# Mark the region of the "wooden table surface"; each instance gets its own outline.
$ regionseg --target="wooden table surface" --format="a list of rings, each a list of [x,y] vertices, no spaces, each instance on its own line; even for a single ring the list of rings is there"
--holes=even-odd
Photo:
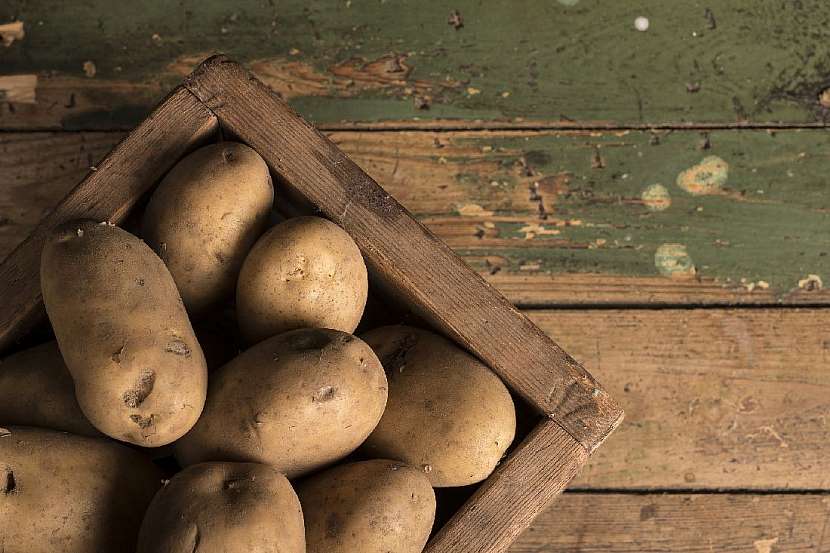
[[[628,418],[567,492],[512,548],[519,552],[745,551],[753,553],[830,551],[830,310],[830,135],[826,121],[830,107],[830,4],[819,0],[719,0],[677,2],[630,0],[491,0],[215,1],[139,2],[5,0],[0,6],[0,254],[8,253],[38,221],[197,61],[218,50],[243,62],[325,131],[390,192],[594,373],[624,405]],[[645,32],[634,28],[638,16],[649,19]]]

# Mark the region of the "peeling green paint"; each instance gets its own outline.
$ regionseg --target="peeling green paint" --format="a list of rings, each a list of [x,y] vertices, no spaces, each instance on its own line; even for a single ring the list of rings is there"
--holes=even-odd
[[[464,248],[465,254],[501,256],[509,262],[502,270],[550,273],[587,272],[630,275],[699,276],[737,287],[771,289],[781,295],[797,288],[807,274],[830,276],[830,196],[826,176],[830,158],[830,130],[799,130],[770,133],[763,131],[720,131],[710,133],[710,155],[731,160],[728,181],[719,183],[727,193],[697,196],[680,192],[672,195],[670,206],[660,212],[644,208],[642,182],[672,182],[677,174],[701,161],[698,132],[661,133],[655,145],[649,133],[636,131],[624,133],[546,133],[527,139],[516,137],[461,140],[473,149],[483,143],[493,147],[492,155],[504,172],[480,176],[477,186],[469,174],[465,186],[471,201],[493,211],[498,238],[509,240],[493,248],[484,237],[479,248]],[[514,175],[521,166],[522,152],[544,152],[533,156],[539,163],[529,165],[533,175],[525,180],[544,180],[547,175],[568,174],[567,185],[555,195],[539,193],[546,212],[540,217],[531,198],[523,205],[517,187],[494,199],[486,181]],[[528,240],[527,226],[536,223],[560,230],[555,236],[536,233]],[[592,168],[591,156],[597,148],[603,153],[604,169]]]
[[[593,0],[527,1],[518,10],[512,2],[455,1],[451,6],[440,0],[355,0],[351,2],[242,0],[232,3],[207,0],[125,2],[87,1],[7,0],[0,5],[0,21],[23,20],[26,36],[1,49],[3,74],[36,73],[48,79],[72,78],[62,102],[73,92],[80,101],[65,123],[99,128],[127,121],[145,110],[199,58],[220,51],[251,65],[264,61],[291,62],[319,77],[314,90],[292,95],[291,103],[318,122],[449,119],[497,119],[632,124],[736,123],[741,121],[798,123],[824,121],[828,109],[818,101],[830,75],[830,43],[821,39],[830,23],[830,4],[821,0],[758,2],[751,0],[712,0],[706,3],[627,0],[608,2]],[[399,77],[400,87],[335,74],[332,69],[350,61],[357,67],[387,55],[399,55],[409,70]],[[40,106],[43,118],[64,117],[62,104]],[[450,8],[463,14],[464,26],[456,30],[446,22]],[[632,22],[640,14],[650,20],[648,32],[636,32]],[[84,63],[95,63],[95,78],[84,78]],[[89,95],[99,96],[98,109],[80,102]],[[108,118],[101,105],[120,111],[121,117]],[[717,28],[710,28],[707,12],[717,17]],[[1,112],[0,125],[15,114]],[[286,77],[302,84],[302,75]]]

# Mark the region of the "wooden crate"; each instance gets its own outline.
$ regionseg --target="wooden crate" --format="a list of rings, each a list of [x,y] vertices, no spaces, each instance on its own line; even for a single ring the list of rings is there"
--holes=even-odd
[[[433,537],[425,550],[430,553],[493,553],[505,551],[522,530],[557,496],[623,417],[621,408],[582,367],[479,276],[332,143],[241,66],[219,55],[206,60],[178,87],[81,182],[0,265],[0,352],[9,351],[44,317],[39,282],[39,258],[45,235],[57,224],[82,217],[122,223],[133,207],[183,155],[221,133],[250,145],[265,159],[281,188],[293,201],[307,205],[344,228],[361,248],[373,283],[438,330],[484,361],[514,391],[538,411],[540,422]]]

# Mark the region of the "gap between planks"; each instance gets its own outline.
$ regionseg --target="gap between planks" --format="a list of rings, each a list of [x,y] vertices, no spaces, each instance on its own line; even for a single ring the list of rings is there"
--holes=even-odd
[[[616,132],[637,131],[700,131],[704,132],[752,130],[763,131],[798,130],[821,130],[830,129],[830,123],[776,123],[770,122],[754,123],[708,124],[703,123],[677,124],[607,125],[575,122],[571,124],[535,122],[520,123],[516,122],[482,121],[469,123],[452,120],[429,120],[431,121],[350,122],[314,125],[321,132],[346,132],[351,131],[374,132],[403,132],[445,133],[470,131],[515,132],[588,131]],[[107,128],[95,127],[74,127],[70,129],[62,127],[17,127],[11,126],[0,128],[0,134],[41,133],[45,132],[64,133],[93,132],[128,132],[135,127],[115,125]]]

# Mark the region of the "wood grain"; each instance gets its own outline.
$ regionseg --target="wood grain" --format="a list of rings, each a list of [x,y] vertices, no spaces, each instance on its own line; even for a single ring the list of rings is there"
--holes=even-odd
[[[555,310],[527,311],[528,316],[605,384],[610,395],[619,399],[626,412],[626,419],[610,439],[594,454],[571,486],[580,489],[795,489],[830,490],[830,445],[826,439],[830,428],[830,311],[823,309],[683,309],[649,310]]]
[[[827,83],[828,46],[820,38],[830,18],[830,6],[820,0],[757,3],[752,0],[709,0],[705,3],[627,0],[608,3],[600,0],[526,0],[518,10],[509,1],[483,4],[475,0],[399,0],[394,2],[282,0],[278,3],[242,0],[231,5],[219,0],[184,0],[173,5],[161,0],[117,4],[103,0],[57,3],[47,0],[7,0],[0,4],[0,21],[22,20],[26,36],[3,49],[2,73],[38,75],[35,103],[1,104],[0,128],[126,129],[139,122],[153,104],[203,58],[218,50],[244,62],[304,115],[322,124],[345,121],[422,123],[437,120],[475,127],[480,120],[502,124],[594,125],[717,124],[756,123],[823,124],[827,110],[818,100]],[[464,26],[457,29],[447,23],[451,9],[461,12]],[[646,16],[651,23],[646,33],[635,30],[633,23],[637,16]]]
[[[361,249],[375,283],[399,296],[432,325],[454,338],[487,363],[517,392],[561,425],[590,452],[599,445],[623,417],[618,405],[580,365],[562,350],[423,226],[328,139],[307,123],[242,67],[221,56],[208,59],[184,84],[218,116],[223,129],[258,150],[289,194],[310,204],[346,230]]]
[[[546,420],[539,424],[483,484],[467,502],[433,538],[427,546],[424,553],[500,553],[506,550],[515,539],[555,498],[575,475],[587,458],[586,450],[554,421]]]
[[[518,539],[510,549],[511,553],[655,553],[672,552],[695,553],[730,552],[753,553],[830,553],[830,498],[821,495],[689,494],[649,494],[643,495],[566,493],[525,532]]]
[[[167,171],[178,158],[216,132],[217,126],[215,118],[185,90],[180,88],[173,91],[145,122],[140,125],[44,218],[29,237],[9,254],[0,265],[0,352],[12,345],[15,340],[25,335],[43,315],[42,300],[40,290],[40,254],[43,242],[48,232],[62,222],[82,218],[120,222],[139,198]]]
[[[830,302],[830,244],[824,235],[830,221],[830,205],[824,186],[830,139],[828,131],[790,131],[771,133],[764,131],[712,132],[707,135],[709,150],[698,149],[703,137],[699,132],[344,132],[329,133],[330,138],[421,221],[513,302],[524,306],[579,305],[710,304],[814,304]],[[95,163],[122,134],[96,133],[10,133],[0,136],[0,257],[28,234],[44,212],[84,175],[84,168]],[[693,195],[678,186],[676,177],[708,156],[717,156],[728,164],[726,177],[714,194]],[[653,210],[642,195],[660,183],[669,198],[666,210]],[[684,246],[688,262],[683,255],[656,257],[657,251],[667,243]],[[591,157],[599,150],[605,168],[591,168]]]

